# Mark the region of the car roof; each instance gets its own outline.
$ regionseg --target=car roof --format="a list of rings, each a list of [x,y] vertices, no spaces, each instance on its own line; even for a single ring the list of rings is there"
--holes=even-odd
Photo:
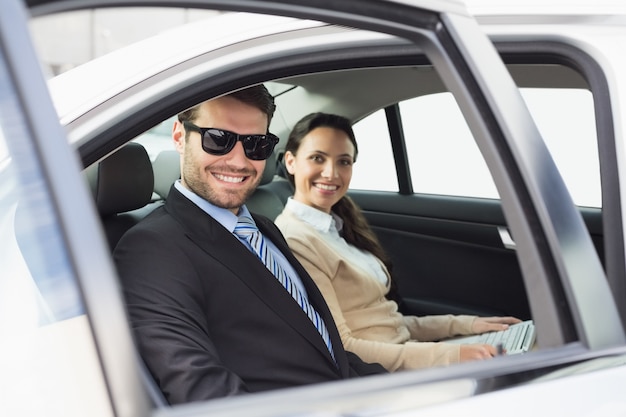
[[[62,124],[66,124],[132,86],[137,82],[153,77],[177,64],[190,60],[197,56],[245,41],[249,39],[260,38],[283,32],[296,31],[323,25],[318,22],[267,15],[260,16],[248,13],[226,13],[189,23],[163,32],[114,51],[83,64],[50,79],[48,84]],[[211,30],[205,30],[210,24]]]

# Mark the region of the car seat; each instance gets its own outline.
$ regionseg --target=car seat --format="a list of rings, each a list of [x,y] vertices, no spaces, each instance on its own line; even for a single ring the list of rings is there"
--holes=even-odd
[[[178,152],[174,150],[167,150],[160,152],[152,163],[154,176],[154,189],[155,195],[152,197],[156,200],[165,200],[174,182],[180,178],[180,156]]]
[[[274,152],[267,160],[260,184],[255,191],[246,202],[246,205],[251,212],[254,213],[263,215],[274,221],[276,218],[283,210],[285,203],[276,193],[271,187],[271,184],[275,178],[276,166],[276,157]]]
[[[144,147],[140,143],[130,142],[125,145],[98,163],[92,165],[85,170],[85,174],[89,183],[111,251],[112,251],[123,234],[156,207],[148,205],[152,202],[154,183],[154,178],[151,161]]]

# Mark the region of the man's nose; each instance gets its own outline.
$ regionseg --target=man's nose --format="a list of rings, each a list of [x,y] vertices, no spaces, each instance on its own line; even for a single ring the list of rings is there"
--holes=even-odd
[[[233,149],[226,155],[229,161],[234,164],[240,165],[244,165],[250,162],[249,161],[246,155],[241,141],[237,141]]]

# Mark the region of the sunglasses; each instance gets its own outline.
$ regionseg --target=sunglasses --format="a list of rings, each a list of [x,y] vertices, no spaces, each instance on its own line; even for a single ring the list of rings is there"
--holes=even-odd
[[[236,133],[225,130],[214,128],[201,128],[190,122],[184,120],[183,125],[187,130],[200,133],[202,140],[202,147],[205,152],[214,155],[226,155],[233,149],[237,141],[241,141],[243,146],[246,157],[252,160],[264,160],[270,157],[274,148],[279,141],[278,137],[270,133],[263,135],[258,134],[250,135],[240,135]]]

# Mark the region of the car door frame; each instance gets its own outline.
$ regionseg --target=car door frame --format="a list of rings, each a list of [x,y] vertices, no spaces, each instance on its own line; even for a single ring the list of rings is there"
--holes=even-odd
[[[146,415],[151,406],[138,370],[135,350],[119,291],[116,273],[102,234],[100,223],[94,215],[94,203],[80,174],[81,167],[76,154],[67,144],[67,137],[60,124],[28,29],[28,13],[21,0],[6,0],[3,4],[0,16],[0,43],[8,59],[4,63],[12,77],[11,82],[22,108],[14,114],[17,123],[21,120],[26,134],[7,139],[30,143],[31,156],[22,158],[24,162],[34,159],[37,165],[25,162],[24,166],[34,171],[38,170],[46,182],[48,198],[65,244],[65,249],[74,276],[79,285],[100,360],[113,413],[119,416],[131,416]],[[21,175],[31,175],[24,170]]]

